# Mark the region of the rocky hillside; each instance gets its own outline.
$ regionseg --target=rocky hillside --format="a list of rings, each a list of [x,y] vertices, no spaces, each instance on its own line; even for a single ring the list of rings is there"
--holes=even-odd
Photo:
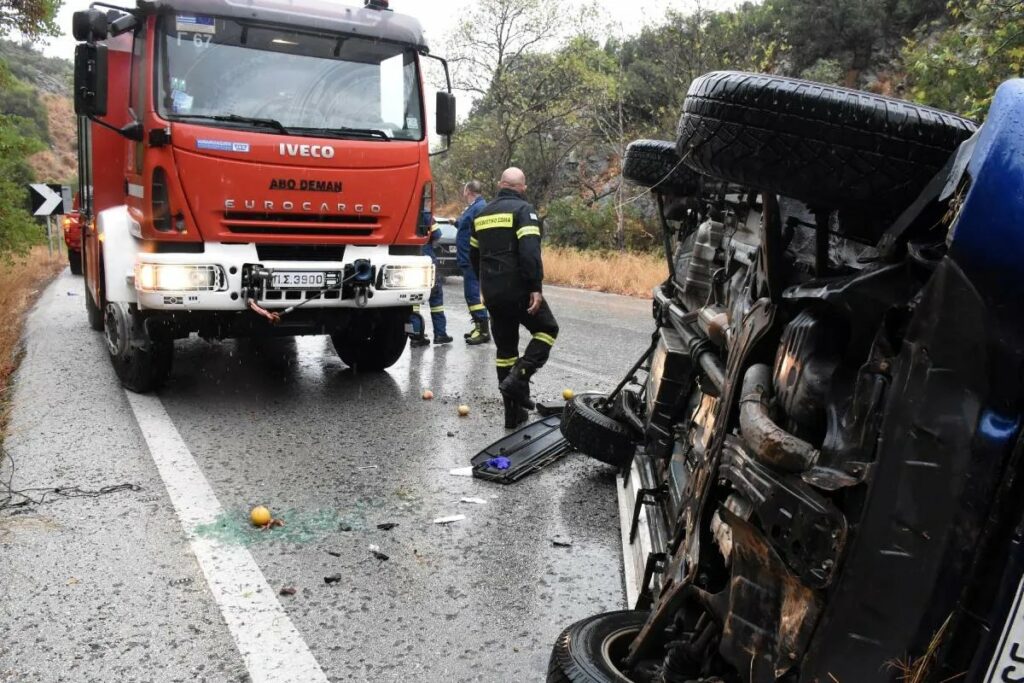
[[[77,157],[76,126],[71,93],[73,78],[73,65],[69,60],[47,57],[31,46],[8,41],[0,41],[0,58],[15,79],[14,83],[0,94],[0,114],[20,116],[20,128],[25,135],[39,139],[44,145],[44,149],[29,158],[28,163],[36,180],[43,182],[72,183],[77,176]]]

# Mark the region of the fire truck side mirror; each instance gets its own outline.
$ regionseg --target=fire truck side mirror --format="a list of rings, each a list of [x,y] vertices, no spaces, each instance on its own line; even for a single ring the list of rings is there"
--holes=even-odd
[[[73,35],[76,41],[83,42],[92,42],[105,40],[108,36],[108,22],[106,13],[97,9],[89,9],[89,10],[74,12],[72,20]]]
[[[108,48],[104,45],[88,44],[80,44],[76,47],[74,77],[74,102],[76,115],[90,117],[104,117],[107,113],[107,73]]]
[[[456,125],[456,103],[455,96],[451,93],[443,91],[438,91],[436,98],[436,131],[439,136],[450,136],[455,133]]]

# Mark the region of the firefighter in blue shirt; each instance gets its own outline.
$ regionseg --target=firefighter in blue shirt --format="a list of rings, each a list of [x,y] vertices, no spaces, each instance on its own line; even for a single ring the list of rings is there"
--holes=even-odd
[[[481,299],[479,280],[472,267],[470,256],[470,242],[474,220],[487,203],[482,194],[482,184],[476,180],[471,180],[463,187],[463,198],[468,207],[457,220],[457,263],[463,274],[464,294],[473,324],[473,330],[465,335],[466,344],[479,345],[488,343],[491,339],[488,312]]]
[[[447,335],[443,293],[442,278],[436,266],[436,255],[434,251],[434,246],[441,237],[441,230],[436,221],[432,226],[428,242],[423,247],[423,253],[431,257],[435,264],[435,280],[430,293],[429,302],[435,345],[441,345],[451,343],[454,339]],[[430,341],[425,334],[425,330],[421,330],[416,334],[412,335],[410,344],[415,347],[429,345]]]

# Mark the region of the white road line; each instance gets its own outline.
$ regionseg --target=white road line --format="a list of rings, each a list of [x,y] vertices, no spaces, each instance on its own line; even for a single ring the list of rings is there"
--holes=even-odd
[[[190,544],[254,683],[327,682],[327,678],[283,608],[249,551],[243,547],[231,546],[195,535],[196,526],[213,522],[223,511],[211,487],[158,398],[126,392],[128,400]]]

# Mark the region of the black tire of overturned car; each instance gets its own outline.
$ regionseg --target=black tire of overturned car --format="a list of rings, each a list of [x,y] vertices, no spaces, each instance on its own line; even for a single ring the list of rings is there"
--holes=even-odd
[[[571,625],[560,634],[554,645],[549,663],[547,683],[628,683],[629,679],[620,672],[614,660],[628,654],[629,645],[644,624],[648,613],[644,611],[617,611],[591,616]]]
[[[631,142],[626,148],[622,164],[622,176],[637,185],[676,196],[686,196],[698,193],[701,187],[700,175],[681,163],[681,159],[676,150],[676,145],[668,141],[642,139]]]
[[[604,397],[603,393],[579,393],[565,404],[561,425],[561,433],[577,451],[607,464],[620,468],[628,467],[635,453],[636,444],[629,429],[615,420],[599,411],[594,405]]]
[[[891,212],[910,203],[962,142],[975,132],[977,124],[953,114],[870,93],[778,76],[733,72],[711,72],[691,82],[678,126],[677,150],[690,167],[706,175],[803,201],[816,208],[847,208]]]

